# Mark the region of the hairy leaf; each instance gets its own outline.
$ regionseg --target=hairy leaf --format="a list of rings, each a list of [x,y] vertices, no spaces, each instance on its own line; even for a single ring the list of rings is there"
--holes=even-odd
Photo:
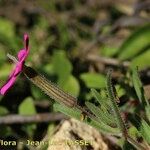
[[[95,89],[91,89],[92,94],[99,103],[100,105],[105,107],[105,108],[109,110],[110,108],[110,107],[107,102],[107,100],[100,95]]]
[[[99,120],[101,123],[101,121],[105,124],[111,126],[116,127],[116,122],[114,118],[115,117],[111,115],[102,111],[102,110],[93,104],[89,102],[84,103],[86,104],[86,105],[89,109],[90,110],[92,111]]]
[[[70,117],[73,117],[79,120],[80,120],[81,116],[81,111],[75,108],[69,108],[66,106],[56,103],[54,103],[53,107],[55,111],[57,111],[61,112]]]
[[[92,122],[87,122],[88,124],[98,129],[100,132],[109,134],[114,135],[118,135],[120,133],[120,129],[116,128],[111,128],[113,127],[108,126],[102,122],[98,122],[94,120],[90,121]]]

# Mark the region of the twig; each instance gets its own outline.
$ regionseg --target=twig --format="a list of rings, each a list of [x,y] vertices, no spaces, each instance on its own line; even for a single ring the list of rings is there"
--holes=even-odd
[[[124,61],[122,62],[118,60],[113,58],[102,57],[95,55],[91,54],[87,56],[87,60],[95,62],[104,63],[102,64],[117,66],[129,67],[130,66],[130,62],[128,61]]]
[[[42,108],[47,108],[51,106],[52,106],[52,102],[46,99],[41,99],[43,100],[36,100],[34,101],[34,105]]]
[[[16,114],[8,115],[0,117],[0,125],[9,124],[17,124],[32,123],[39,123],[53,121],[59,121],[63,119],[66,119],[67,117],[61,113],[38,113],[40,114],[30,115],[18,115]]]
[[[147,1],[142,2],[135,4],[134,9],[134,15],[138,15],[142,10],[150,10],[150,1],[147,0]]]

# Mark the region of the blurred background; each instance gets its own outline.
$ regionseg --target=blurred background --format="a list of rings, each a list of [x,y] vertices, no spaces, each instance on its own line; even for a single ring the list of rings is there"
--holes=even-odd
[[[23,47],[23,34],[28,32],[30,39],[30,54],[25,64],[32,67],[47,78],[55,83],[65,91],[78,98],[80,104],[83,105],[85,101],[93,101],[93,97],[90,91],[90,87],[99,90],[105,87],[106,74],[109,67],[114,68],[113,77],[114,83],[119,94],[120,104],[124,111],[133,111],[132,109],[125,110],[129,105],[129,101],[133,98],[132,94],[128,92],[131,87],[130,76],[130,69],[138,65],[142,81],[148,94],[150,79],[150,72],[149,68],[150,52],[150,1],[146,0],[95,0],[51,0],[47,1],[37,0],[0,0],[0,87],[4,84],[7,79],[10,72],[14,66],[6,55],[9,53],[16,56],[18,51]],[[5,96],[0,96],[0,139],[9,140],[16,140],[16,141],[28,139],[37,140],[41,140],[48,132],[52,132],[54,128],[65,116],[56,113],[57,119],[53,118],[49,121],[41,120],[39,124],[34,123],[30,124],[14,122],[11,116],[12,114],[19,115],[33,115],[44,113],[54,113],[53,104],[54,102],[40,90],[29,82],[23,74],[21,74],[14,85]],[[5,115],[10,116],[8,123],[5,119],[1,120]],[[17,149],[17,146],[13,147],[3,147],[3,149]],[[23,146],[23,149],[30,149],[29,147]]]

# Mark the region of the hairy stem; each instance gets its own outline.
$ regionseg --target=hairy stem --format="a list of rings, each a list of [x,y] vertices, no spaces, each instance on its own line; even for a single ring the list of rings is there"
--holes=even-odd
[[[113,86],[111,80],[111,71],[110,69],[107,75],[107,82],[106,86],[108,94],[108,96],[110,100],[114,113],[117,123],[118,126],[122,132],[122,133],[126,140],[127,138],[127,130],[124,122],[121,116],[120,110],[119,109],[117,105],[115,94],[113,88]]]

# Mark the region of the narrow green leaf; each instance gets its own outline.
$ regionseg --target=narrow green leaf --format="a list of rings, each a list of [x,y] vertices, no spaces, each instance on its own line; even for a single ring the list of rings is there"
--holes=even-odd
[[[119,59],[123,60],[131,58],[134,56],[138,54],[145,48],[149,45],[150,33],[150,26],[149,24],[147,25],[143,27],[142,27],[136,31],[130,36],[129,37],[122,45],[119,49],[118,51],[120,52],[119,55]]]
[[[61,105],[57,103],[56,102],[53,106],[55,111],[59,111],[66,115],[70,117],[73,117],[79,120],[81,120],[81,116],[82,112],[79,110],[75,108],[69,108],[65,106]],[[98,123],[97,121],[91,120],[93,121],[89,121],[86,119],[82,121],[84,121],[84,122],[100,130],[101,132],[110,134],[115,135],[116,135],[121,132],[120,131],[118,128],[114,128],[110,127],[102,122]]]
[[[145,106],[146,115],[150,123],[150,106],[148,105]]]
[[[139,100],[141,104],[145,105],[145,104],[149,105],[149,104],[145,97],[144,92],[143,86],[138,74],[137,69],[133,68],[132,71],[132,79],[133,85]]]
[[[107,100],[100,95],[95,89],[91,89],[92,94],[99,103],[100,105],[105,107],[105,108],[109,110],[110,108],[110,107],[107,102]]]
[[[58,103],[54,103],[53,107],[55,111],[57,111],[61,112],[66,115],[70,117],[73,117],[79,120],[80,120],[81,116],[81,111],[75,108],[70,108],[65,106]]]
[[[143,138],[150,144],[150,127],[146,121],[142,119],[141,126],[140,127],[140,131],[141,133]]]
[[[150,67],[149,58],[150,60],[150,49],[147,49],[145,52],[134,58],[131,62],[131,66],[132,68],[138,66],[139,66],[139,69],[142,69]]]
[[[98,129],[100,132],[112,135],[118,135],[120,133],[120,129],[117,128],[113,128],[107,125],[102,122],[98,122],[94,120],[90,121],[92,122],[87,122],[88,124]]]
[[[134,125],[137,129],[145,141],[147,141],[150,145],[150,125],[143,119],[138,115],[137,114],[135,115],[130,116],[132,117],[132,120]]]
[[[92,113],[95,114],[95,115],[101,123],[101,121],[105,124],[110,126],[114,126],[112,127],[116,126],[116,121],[114,120],[114,116],[110,115],[108,115],[108,114],[104,112],[99,108],[93,104],[89,102],[87,102],[85,103],[89,110],[91,110]]]
[[[141,90],[142,86],[142,84],[139,78],[138,74],[137,69],[132,69],[132,80],[134,88],[139,99],[141,103],[143,103],[141,102],[145,99],[144,98],[143,96],[144,96]]]

